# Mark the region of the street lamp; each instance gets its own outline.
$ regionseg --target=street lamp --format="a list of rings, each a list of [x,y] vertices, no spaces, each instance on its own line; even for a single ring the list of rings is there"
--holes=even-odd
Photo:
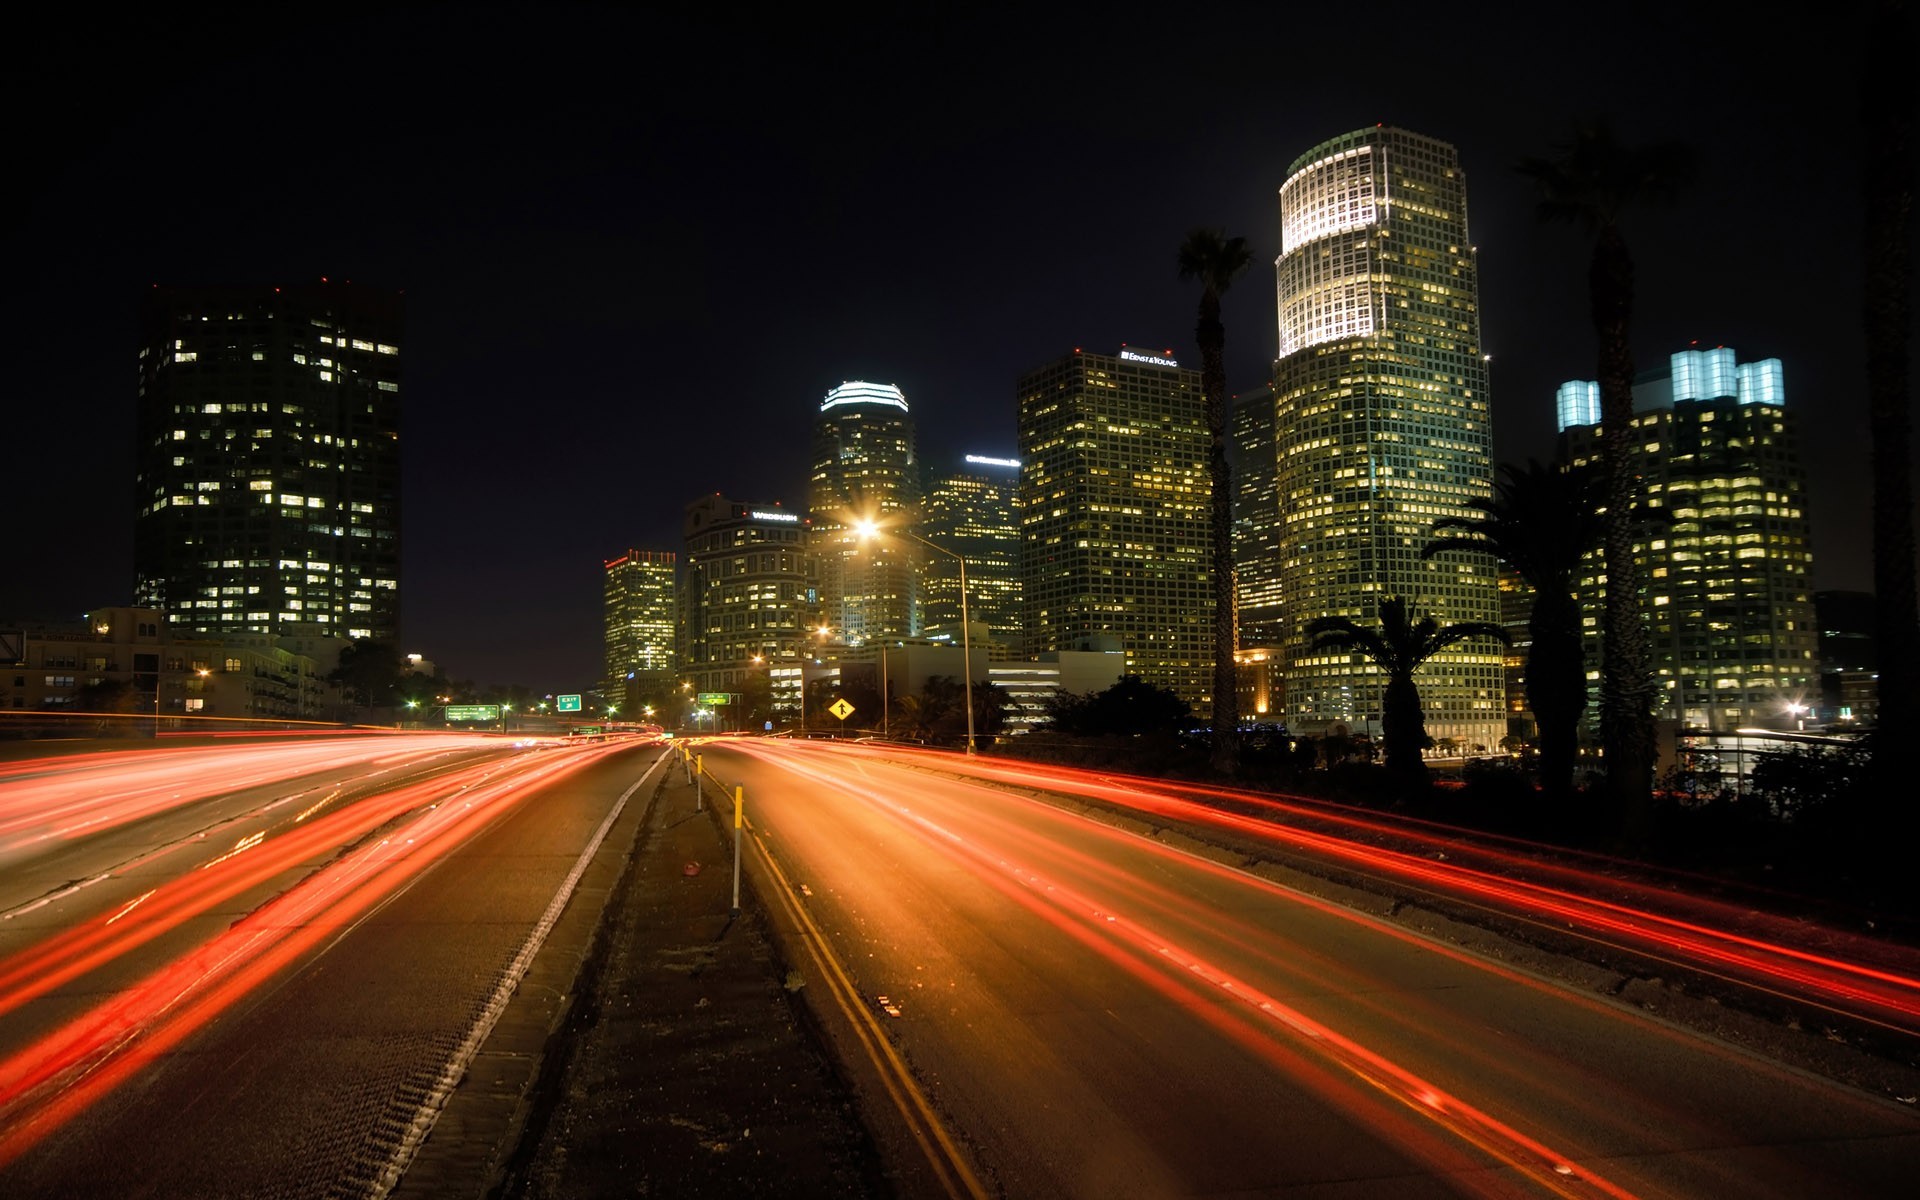
[[[1797,730],[1804,731],[1804,715],[1808,710],[1808,706],[1798,701],[1793,701],[1786,704],[1786,710],[1796,721]]]
[[[970,623],[968,614],[965,560],[960,554],[930,541],[907,529],[887,531],[894,535],[904,537],[937,552],[953,558],[958,563],[962,622],[963,675],[967,736],[965,753],[972,757],[975,753],[975,740],[970,641]],[[882,531],[873,521],[859,521],[853,527],[863,540],[882,535]]]

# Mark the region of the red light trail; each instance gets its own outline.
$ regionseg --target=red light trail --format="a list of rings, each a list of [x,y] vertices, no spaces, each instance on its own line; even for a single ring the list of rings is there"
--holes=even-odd
[[[0,959],[0,1015],[4,1015],[260,890],[292,873],[307,872],[240,919],[0,1060],[0,1165],[4,1165],[291,964],[315,952],[430,869],[441,857],[532,793],[623,748],[612,743],[474,764],[368,796],[316,816],[325,800],[238,839],[231,848],[125,902]],[[247,787],[301,768],[341,764],[341,746],[317,750],[276,745],[270,753],[240,755]],[[372,760],[362,747],[343,761],[395,765],[439,756],[447,747],[430,742],[397,757],[393,742],[383,743]],[[88,770],[138,778],[155,769],[149,754],[63,773],[96,785]],[[36,810],[69,812],[76,802],[37,787]],[[203,761],[199,795],[215,787]],[[11,804],[10,784],[0,784],[0,805]],[[160,771],[177,777],[181,764],[166,764]],[[160,808],[189,802],[171,797]]]
[[[1401,821],[1337,811],[1333,806],[1292,798],[1048,766],[965,759],[957,754],[889,749],[864,753],[921,762],[941,770],[1095,800],[1142,816],[1220,831],[1241,844],[1299,853],[1482,910],[1818,1008],[1907,1037],[1920,1037],[1920,951],[1825,927],[1553,861],[1546,846],[1524,853],[1509,839],[1486,839],[1426,822]],[[1856,952],[1851,959],[1811,948],[1840,946]],[[1251,812],[1221,808],[1221,801]],[[1390,840],[1401,848],[1372,844]]]

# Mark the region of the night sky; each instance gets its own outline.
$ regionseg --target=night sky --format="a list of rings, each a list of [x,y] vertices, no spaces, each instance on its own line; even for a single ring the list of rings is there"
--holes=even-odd
[[[1263,383],[1273,354],[1277,190],[1292,159],[1322,139],[1381,122],[1454,142],[1467,173],[1500,460],[1551,455],[1554,387],[1595,373],[1580,233],[1537,223],[1518,158],[1551,152],[1575,119],[1606,116],[1629,143],[1681,138],[1697,148],[1701,178],[1682,201],[1627,226],[1641,273],[1634,348],[1643,368],[1694,342],[1782,360],[1810,474],[1817,587],[1870,588],[1859,255],[1858,5],[1843,2],[1779,27],[1752,5],[1184,4],[1035,16],[1021,7],[914,5],[852,17],[844,7],[671,19],[601,8],[307,7],[264,19],[259,8],[20,26],[4,83],[13,180],[6,196],[8,531],[0,575],[0,619],[66,618],[131,599],[136,306],[150,284],[291,283],[327,276],[406,292],[404,645],[457,678],[581,691],[601,670],[600,565],[629,547],[679,549],[683,505],[705,492],[804,509],[810,421],[825,390],[849,378],[899,383],[914,407],[923,458],[1015,453],[1015,378],[1074,347],[1167,346],[1191,366],[1195,291],[1174,273],[1182,234],[1203,223],[1249,238],[1255,263],[1225,300],[1230,390]]]

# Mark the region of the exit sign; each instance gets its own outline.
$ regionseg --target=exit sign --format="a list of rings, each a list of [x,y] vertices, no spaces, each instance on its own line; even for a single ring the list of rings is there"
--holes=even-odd
[[[577,712],[582,711],[582,696],[577,694],[555,696],[556,712]]]

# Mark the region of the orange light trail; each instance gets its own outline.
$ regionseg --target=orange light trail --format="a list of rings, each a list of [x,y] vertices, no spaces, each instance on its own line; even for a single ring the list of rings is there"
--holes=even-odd
[[[1043,875],[912,810],[855,779],[744,744],[740,750],[876,808],[920,833],[929,846],[974,864],[979,877],[1053,926],[1304,1083],[1312,1081],[1297,1071],[1297,1060],[1271,1041],[1271,1032],[1286,1032],[1292,1051],[1305,1051],[1400,1105],[1406,1112],[1438,1126],[1557,1196],[1631,1199],[1635,1194],[1412,1070],[1288,1004],[1141,921],[1055,877]],[[1298,900],[1298,895],[1261,879],[1196,859],[1154,842],[1141,842],[1141,849],[1201,866],[1223,878]],[[1399,1145],[1444,1169],[1459,1167],[1443,1148],[1401,1135]],[[1255,1014],[1267,1033],[1250,1032],[1224,1018],[1209,996],[1224,998],[1240,1011]],[[1115,879],[1132,900],[1159,889],[1136,874]],[[1322,1086],[1321,1095],[1364,1121],[1366,1113]],[[1012,839],[1027,836],[1016,826],[993,821],[991,814],[969,814],[997,826]],[[1117,831],[1097,826],[1097,831],[1118,837]]]
[[[1039,765],[995,763],[937,751],[844,749],[840,752],[925,762],[936,769],[1092,799],[1149,817],[1208,827],[1281,850],[1300,852],[1497,914],[1819,1008],[1907,1036],[1920,1036],[1920,952],[1663,888],[1565,866],[1545,858],[1486,843],[1525,844],[1432,824],[1342,813],[1327,805],[1254,793]],[[1848,959],[1805,948],[1809,944],[1845,946],[1859,955]],[[1258,815],[1224,809],[1189,795],[1251,807]],[[1396,841],[1409,849],[1364,844],[1359,838]],[[1632,903],[1598,898],[1601,892],[1629,893]],[[1342,831],[1331,834],[1304,827],[1309,822]]]

